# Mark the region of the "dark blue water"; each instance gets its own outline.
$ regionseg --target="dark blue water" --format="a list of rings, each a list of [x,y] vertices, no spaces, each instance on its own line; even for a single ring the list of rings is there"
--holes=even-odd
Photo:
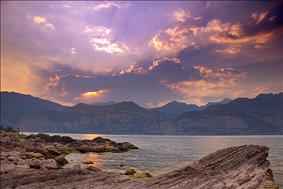
[[[81,161],[86,158],[94,162],[94,165],[101,168],[116,171],[124,171],[126,168],[131,167],[141,171],[147,171],[155,175],[156,175],[179,168],[181,168],[193,161],[199,159],[208,154],[227,147],[248,144],[264,145],[270,147],[268,159],[270,160],[275,180],[283,188],[283,136],[163,136],[141,135],[107,135],[85,134],[59,134],[62,135],[69,136],[76,139],[92,139],[98,136],[100,136],[111,139],[115,141],[122,142],[126,141],[134,144],[140,148],[139,150],[134,150],[124,153],[111,153],[97,154],[91,153],[84,155],[77,154],[75,157],[71,158],[75,161]]]

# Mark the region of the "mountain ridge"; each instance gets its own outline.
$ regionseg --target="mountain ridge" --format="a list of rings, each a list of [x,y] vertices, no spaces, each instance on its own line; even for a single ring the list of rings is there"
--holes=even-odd
[[[265,134],[283,134],[283,92],[276,94],[261,94],[254,98],[238,98],[233,100],[226,104],[216,104],[206,107],[200,111],[189,111],[181,114],[175,117],[170,117],[165,113],[149,110],[139,106],[135,103],[131,101],[102,106],[80,103],[71,107],[63,107],[59,110],[51,110],[33,113],[21,116],[17,122],[8,120],[12,116],[18,116],[13,114],[8,116],[1,111],[1,124],[11,124],[11,126],[18,127],[24,131],[47,132],[93,133],[110,134],[153,134],[170,135],[174,134],[181,135],[212,135]],[[3,99],[1,92],[1,101]]]

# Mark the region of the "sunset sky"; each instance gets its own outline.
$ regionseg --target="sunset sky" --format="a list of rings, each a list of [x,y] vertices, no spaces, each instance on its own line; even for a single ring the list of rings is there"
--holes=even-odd
[[[170,101],[174,100],[201,105],[211,101],[217,101],[225,98],[248,97],[254,97],[260,93],[278,92],[283,91],[283,3],[279,1],[251,2],[240,1],[198,2],[189,1],[159,2],[120,2],[116,1],[90,2],[71,2],[66,1],[58,2],[7,2],[1,1],[1,91],[12,91],[27,94],[50,100],[66,105],[73,105],[79,102],[91,103],[113,101],[133,101],[144,107],[152,107],[162,105]]]

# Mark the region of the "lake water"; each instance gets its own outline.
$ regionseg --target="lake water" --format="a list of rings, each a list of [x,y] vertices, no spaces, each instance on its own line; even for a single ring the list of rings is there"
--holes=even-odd
[[[124,153],[109,153],[99,154],[91,153],[83,155],[77,154],[74,161],[82,161],[82,158],[93,161],[95,166],[112,171],[123,171],[128,168],[131,167],[141,171],[147,171],[155,175],[174,170],[174,169],[181,168],[193,161],[199,159],[208,154],[227,147],[248,144],[264,145],[270,147],[268,158],[270,161],[276,183],[283,187],[283,136],[167,136],[145,135],[110,135],[88,134],[58,134],[64,136],[69,136],[76,139],[92,139],[98,136],[101,136],[119,142],[129,142],[139,147],[139,150],[134,150]],[[54,135],[52,132],[48,134]]]

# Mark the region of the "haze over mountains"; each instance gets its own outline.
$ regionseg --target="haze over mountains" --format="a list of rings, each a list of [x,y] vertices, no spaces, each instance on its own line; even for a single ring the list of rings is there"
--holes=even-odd
[[[173,101],[161,107],[152,109],[146,109],[137,105],[133,102],[125,102],[117,103],[113,102],[90,105],[81,103],[71,107],[67,107],[45,100],[28,95],[6,92],[1,92],[1,124],[9,126],[18,127],[23,131],[50,132],[81,133],[124,134],[170,134],[215,135],[222,135],[227,134],[231,135],[248,134],[283,134],[283,93],[275,94],[261,94],[252,99],[244,98],[240,98],[232,100],[226,99],[220,102],[214,103],[209,103],[204,106],[200,106]]]

